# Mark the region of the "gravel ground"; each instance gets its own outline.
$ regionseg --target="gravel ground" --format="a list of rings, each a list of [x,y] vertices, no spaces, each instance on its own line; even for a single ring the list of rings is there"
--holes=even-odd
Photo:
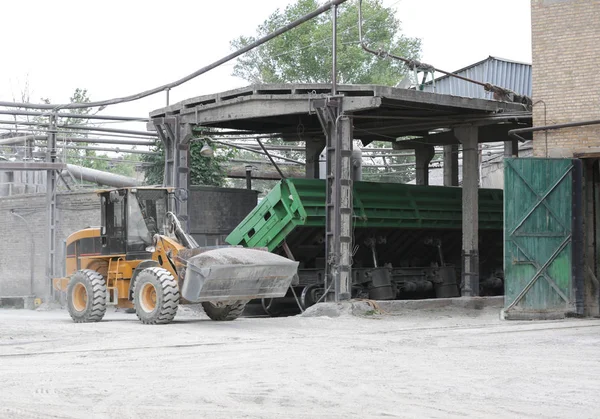
[[[346,313],[339,317],[242,318],[228,323],[213,322],[188,307],[180,312],[172,325],[148,326],[140,324],[134,315],[109,310],[103,322],[94,324],[74,324],[64,310],[30,311],[0,309],[0,418],[337,418],[404,417],[410,418],[501,417],[598,418],[600,399],[600,320],[576,320],[536,322],[508,322],[499,320],[497,309],[462,311],[410,311],[396,315],[356,317]]]

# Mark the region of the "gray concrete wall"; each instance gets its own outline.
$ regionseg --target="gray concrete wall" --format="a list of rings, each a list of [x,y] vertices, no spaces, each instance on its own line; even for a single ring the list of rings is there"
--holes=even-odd
[[[205,186],[191,186],[189,195],[190,232],[200,246],[224,245],[226,236],[253,210],[257,203],[258,192],[244,189],[220,188]]]
[[[50,287],[46,275],[48,256],[46,195],[42,194],[33,194],[5,197],[0,197],[0,276],[0,297],[30,295],[31,265],[34,269],[33,294],[39,297],[47,297]],[[190,191],[190,203],[191,231],[201,246],[225,244],[224,239],[256,205],[258,192],[239,189],[231,189],[193,186]],[[59,193],[57,199],[56,248],[57,255],[56,276],[64,275],[64,242],[70,234],[83,228],[100,225],[100,208],[99,199],[94,192]],[[32,230],[35,242],[35,254],[32,256],[32,236],[27,228]],[[20,214],[26,222],[14,215],[11,211]]]
[[[48,257],[46,197],[43,193],[34,195],[5,197],[0,198],[0,268],[0,296],[21,296],[30,294],[30,269],[33,264],[34,270],[33,294],[40,297],[47,297],[50,287],[46,278],[46,269]],[[94,192],[74,192],[66,194],[59,194],[57,198],[56,248],[57,252],[57,274],[62,273],[64,268],[64,255],[63,244],[67,236],[73,232],[92,225],[99,226],[100,220],[99,199]],[[35,241],[35,254],[32,256],[32,234]],[[24,218],[27,224],[20,218],[11,213],[12,210]]]

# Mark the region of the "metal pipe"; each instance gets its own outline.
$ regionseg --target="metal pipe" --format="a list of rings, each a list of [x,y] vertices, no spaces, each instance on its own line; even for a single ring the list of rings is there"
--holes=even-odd
[[[33,140],[46,140],[47,138],[46,136],[34,135],[26,135],[24,136],[20,136],[2,139],[0,141],[0,145],[11,145],[15,144],[22,143]]]
[[[158,144],[152,141],[142,140],[120,140],[108,139],[94,138],[72,137],[58,137],[57,140],[67,142],[78,143],[101,144],[129,145],[154,147]]]
[[[244,146],[240,146],[218,140],[217,140],[212,139],[211,142],[240,149],[252,152],[258,154],[269,156],[268,152],[263,152]],[[274,155],[273,157],[298,164],[305,165],[305,163],[300,161],[281,156],[277,155]],[[256,142],[257,140],[260,144],[260,140],[257,139]]]
[[[78,119],[106,120],[121,121],[130,121],[149,122],[149,118],[139,117],[116,116],[102,115],[92,114],[62,113],[59,112],[55,114],[58,117]],[[0,110],[0,115],[8,115],[31,116],[48,116],[49,112],[32,111],[18,110]],[[7,102],[0,102],[0,106],[5,106],[2,104]]]
[[[256,140],[263,150],[271,162],[272,164],[280,175],[282,180],[287,178],[285,176],[277,164],[265,148],[261,141],[258,139]]]
[[[11,208],[10,213],[19,218],[23,221],[26,228],[29,233],[31,241],[31,247],[30,270],[30,276],[29,293],[30,297],[34,295],[34,286],[35,270],[35,266],[34,261],[36,260],[35,255],[35,238],[33,232],[30,227],[30,223],[21,215]]]
[[[332,91],[332,95],[337,95],[337,4],[333,4],[331,7],[332,17]]]
[[[271,162],[267,160],[263,160],[243,159],[237,159],[233,158],[235,159],[229,159],[228,162],[237,163],[241,163],[257,165],[271,165]],[[300,166],[299,164],[290,162],[279,162],[278,164],[282,166],[296,166],[296,167]]]
[[[153,151],[140,150],[130,149],[124,149],[104,147],[85,146],[65,145],[61,145],[56,148],[65,149],[85,150],[100,151],[113,152],[118,153],[137,154],[148,155],[157,153]]]
[[[133,135],[122,134],[114,133],[109,133],[95,132],[93,136],[108,137],[113,137],[122,138],[130,140],[142,140],[151,142],[154,141],[152,137],[141,137]],[[31,135],[31,132],[17,130],[14,134],[17,134],[21,133],[27,135]],[[36,133],[40,134],[43,133],[47,133],[47,129],[35,129]],[[13,134],[13,133],[10,129],[0,127],[0,130],[4,130],[8,134]],[[69,134],[77,134],[77,132],[70,131]],[[86,135],[89,133],[81,133],[81,135]],[[158,140],[158,138],[155,139]]]
[[[61,141],[79,143],[107,144],[128,145],[135,145],[152,147],[157,145],[156,143],[148,140],[133,140],[127,141],[106,139],[94,138],[72,137],[57,137],[57,141]],[[27,135],[25,136],[13,137],[0,140],[0,146],[5,145],[11,145],[33,140],[47,140],[47,136],[37,135]]]
[[[413,162],[409,163],[394,164],[382,165],[362,165],[363,168],[374,167],[372,168],[398,167],[402,167],[413,166],[416,164]],[[441,163],[444,161],[442,160],[432,160],[430,163],[430,167],[432,163]]]
[[[146,131],[141,131],[118,129],[113,128],[93,127],[82,125],[56,125],[56,128],[63,129],[67,129],[77,131],[93,131],[126,134],[148,137],[153,137],[157,138],[157,135],[158,134]],[[48,123],[41,123],[25,121],[18,121],[16,125],[29,126],[49,127],[51,125]],[[0,120],[0,124],[15,125],[15,121]]]
[[[585,121],[581,121],[568,123],[549,125],[533,127],[515,129],[508,131],[508,135],[521,141],[526,141],[528,140],[518,135],[526,133],[550,130],[555,130],[567,128],[584,126],[593,125],[600,125],[600,120],[587,120]]]
[[[66,171],[70,173],[73,177],[90,182],[94,182],[98,184],[116,187],[129,187],[138,186],[141,182],[136,179],[120,175],[98,170],[70,164],[67,164],[67,168]]]

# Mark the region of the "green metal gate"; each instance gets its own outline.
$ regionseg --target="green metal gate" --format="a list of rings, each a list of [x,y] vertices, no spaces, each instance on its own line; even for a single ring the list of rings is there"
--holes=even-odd
[[[562,317],[569,313],[582,313],[583,305],[582,287],[583,275],[583,264],[581,192],[582,169],[580,160],[531,158],[515,159],[505,159],[504,199],[504,234],[505,318],[547,318]]]

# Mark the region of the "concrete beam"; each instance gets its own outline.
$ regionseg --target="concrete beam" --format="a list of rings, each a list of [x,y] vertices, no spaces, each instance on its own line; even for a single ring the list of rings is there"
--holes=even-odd
[[[455,137],[455,131],[451,131],[442,132],[442,133],[428,135],[428,136],[421,139],[415,140],[398,141],[397,144],[398,149],[413,149],[418,146],[423,144],[435,146],[458,145],[462,143]],[[522,127],[524,125],[511,123],[507,124],[488,125],[479,127],[478,142],[485,143],[511,141],[508,136],[508,131]]]
[[[461,127],[453,129],[456,137],[462,144],[463,159],[462,204],[463,217],[462,222],[463,237],[462,276],[462,296],[470,297],[479,295],[479,269],[478,228],[479,224],[478,215],[479,162],[478,143],[478,127]]]
[[[243,97],[227,102],[219,102],[204,106],[200,109],[188,109],[180,111],[181,123],[188,123],[197,125],[210,124],[215,124],[226,121],[250,119],[256,118],[291,115],[303,115],[311,112],[311,105],[306,95],[293,95],[278,97],[258,95]],[[374,109],[381,105],[381,98],[373,97],[349,97],[344,99],[344,111],[350,113],[363,110]]]

